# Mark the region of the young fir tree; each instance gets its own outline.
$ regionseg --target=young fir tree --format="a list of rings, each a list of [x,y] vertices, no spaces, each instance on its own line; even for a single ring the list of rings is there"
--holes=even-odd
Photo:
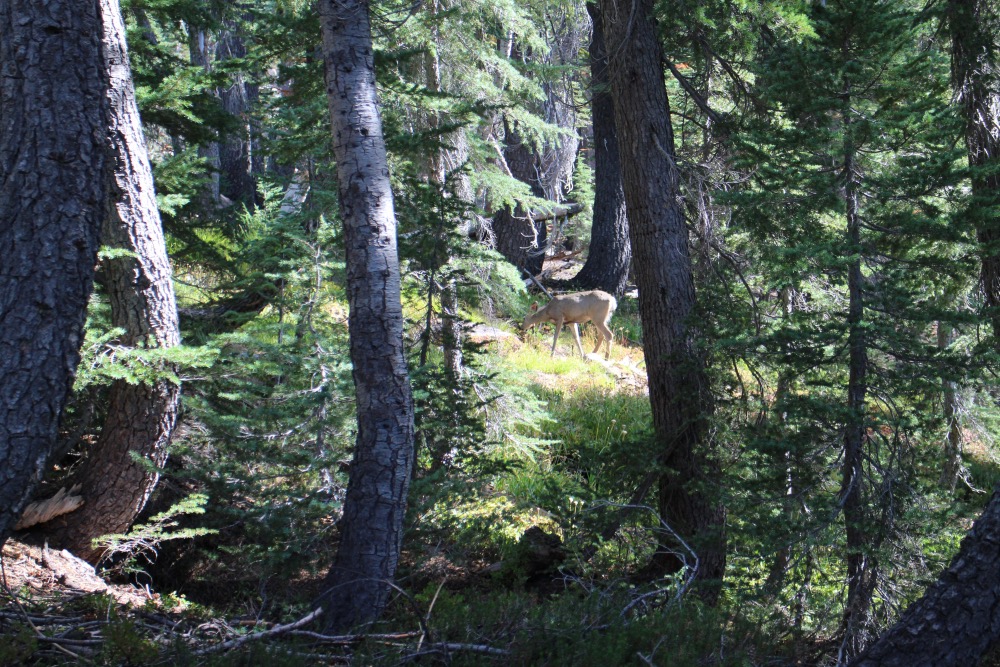
[[[911,441],[931,425],[933,411],[910,409],[938,395],[945,369],[935,350],[935,321],[955,321],[944,296],[951,280],[964,280],[971,267],[955,260],[955,246],[968,238],[945,213],[946,196],[953,181],[957,129],[947,103],[947,61],[911,5],[871,0],[845,0],[812,6],[815,39],[777,46],[759,70],[759,90],[774,112],[773,121],[749,142],[742,157],[755,168],[759,188],[742,198],[740,223],[746,227],[745,251],[757,258],[761,293],[774,305],[770,327],[751,343],[774,383],[771,417],[760,422],[749,459],[758,463],[757,482],[769,476],[774,494],[794,499],[803,510],[779,545],[802,540],[807,516],[818,522],[810,531],[834,530],[834,517],[844,523],[839,541],[847,587],[841,620],[842,654],[855,656],[871,638],[880,618],[893,595],[881,588],[897,557],[907,527],[901,522],[912,497]]]

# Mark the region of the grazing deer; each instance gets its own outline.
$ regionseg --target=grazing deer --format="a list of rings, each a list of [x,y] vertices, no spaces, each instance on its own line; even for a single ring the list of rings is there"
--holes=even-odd
[[[544,308],[537,309],[537,305],[532,306],[533,312],[525,319],[522,329],[526,330],[538,324],[549,321],[555,322],[555,334],[553,341],[551,354],[554,355],[557,340],[564,324],[571,324],[577,346],[581,354],[585,357],[579,335],[579,325],[591,320],[598,330],[600,337],[593,353],[597,353],[603,343],[607,343],[605,359],[610,357],[613,335],[608,326],[609,321],[617,306],[616,299],[608,293],[597,290],[555,296]]]

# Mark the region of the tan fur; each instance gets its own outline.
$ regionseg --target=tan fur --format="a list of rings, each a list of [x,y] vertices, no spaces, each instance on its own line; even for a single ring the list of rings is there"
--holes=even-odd
[[[607,325],[617,306],[617,301],[611,294],[598,290],[582,292],[555,296],[548,304],[529,315],[524,322],[522,328],[526,330],[538,324],[549,321],[556,324],[551,353],[554,355],[557,340],[564,324],[571,324],[577,346],[581,354],[585,357],[579,335],[579,325],[591,320],[598,330],[600,337],[593,353],[597,353],[603,344],[607,343],[605,359],[609,359],[613,340],[613,334]]]

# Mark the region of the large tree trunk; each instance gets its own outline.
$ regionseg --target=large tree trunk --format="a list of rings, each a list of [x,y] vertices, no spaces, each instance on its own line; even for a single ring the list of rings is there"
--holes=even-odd
[[[535,222],[522,206],[518,205],[515,209],[505,208],[495,212],[493,220],[493,228],[496,239],[496,248],[508,261],[534,276],[541,273],[544,261],[544,254],[547,243],[547,224],[543,221]],[[544,197],[545,193],[539,178],[539,172],[536,157],[530,146],[524,143],[519,133],[504,120],[506,146],[504,152],[504,159],[512,177],[529,184],[533,195],[537,197]]]
[[[592,2],[586,5],[594,24],[590,49],[593,134],[595,157],[595,194],[591,240],[587,260],[575,279],[580,286],[589,289],[599,289],[618,296],[625,292],[632,257],[617,135],[615,127],[614,104],[609,87],[603,25],[599,8]]]
[[[326,579],[322,598],[326,630],[339,633],[376,619],[385,605],[398,560],[414,444],[413,406],[402,340],[403,326],[394,210],[385,147],[377,105],[368,0],[321,0],[319,4],[323,31],[323,49],[346,249],[350,347],[357,398],[358,434],[340,529],[340,544],[334,565]]]
[[[698,552],[696,578],[720,583],[725,567],[724,508],[717,499],[708,496],[704,490],[718,484],[719,468],[710,456],[705,424],[712,409],[704,363],[691,324],[696,302],[686,224],[679,202],[679,180],[675,160],[674,141],[662,67],[662,50],[653,17],[653,0],[637,0],[637,6],[601,0],[600,7],[603,16],[622,165],[643,331],[643,340],[655,434],[662,447],[658,463],[665,468],[659,482],[659,507],[663,519]],[[660,560],[669,570],[681,567],[675,546],[666,539]],[[711,603],[717,598],[718,586],[702,587],[703,594]]]
[[[125,346],[173,347],[179,343],[178,321],[170,270],[153,183],[153,179],[134,92],[122,18],[118,0],[101,0],[105,61],[109,74],[110,124],[108,134],[114,162],[114,181],[110,195],[112,203],[103,227],[103,243],[113,248],[127,250],[134,255],[107,260],[106,281],[113,325],[126,331],[117,342]],[[174,382],[164,379],[151,383],[131,384],[120,379],[111,386],[107,418],[97,443],[88,453],[74,480],[82,486],[83,507],[54,523],[49,542],[73,550],[78,556],[93,561],[101,555],[92,545],[93,538],[127,530],[141,511],[158,480],[158,474],[133,457],[162,468],[178,415],[181,388]]]
[[[992,498],[965,539],[949,567],[918,601],[911,605],[896,624],[886,632],[851,664],[855,667],[969,667],[979,664],[980,660],[1000,638],[1000,539],[1000,491],[994,491]]]
[[[78,363],[88,299],[92,289],[101,222],[106,214],[106,76],[101,55],[99,3],[95,0],[41,3],[34,0],[0,1],[0,511],[0,545],[5,541],[32,491],[44,473],[56,441],[58,424]]]
[[[1000,216],[996,215],[1000,202],[1000,171],[997,167],[1000,151],[1000,78],[996,40],[1000,20],[995,3],[990,0],[948,0],[948,14],[952,40],[952,82],[966,116],[966,139],[969,163],[974,170],[972,179],[973,203],[968,212],[974,217],[982,258],[981,278],[987,307],[995,336],[1000,337]]]

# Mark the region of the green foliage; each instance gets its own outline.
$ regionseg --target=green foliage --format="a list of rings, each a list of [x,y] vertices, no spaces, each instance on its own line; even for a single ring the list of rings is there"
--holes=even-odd
[[[132,619],[120,616],[113,608],[102,631],[104,642],[102,648],[101,663],[111,665],[121,664],[132,665],[150,664],[160,656],[160,650],[158,645],[143,633]]]
[[[130,569],[135,567],[135,561],[141,557],[150,562],[154,559],[160,544],[166,541],[191,538],[218,533],[217,530],[200,527],[180,527],[179,517],[190,515],[204,515],[208,497],[202,494],[192,494],[163,512],[154,515],[144,523],[133,525],[126,534],[108,534],[94,540],[94,546],[102,549],[102,560],[113,561],[126,560],[125,567]]]
[[[845,578],[840,469],[849,367],[846,274],[855,261],[862,266],[870,384],[866,414],[866,496],[874,539],[870,552],[885,568],[879,603],[886,621],[945,565],[999,474],[992,434],[998,430],[992,353],[982,339],[973,221],[991,214],[968,196],[961,130],[947,87],[948,53],[935,26],[909,2],[670,2],[656,6],[667,56],[720,116],[711,122],[675,78],[667,77],[701,306],[695,324],[709,362],[716,402],[710,430],[724,474],[729,550],[727,580],[719,610],[675,599],[680,579],[632,585],[656,546],[657,517],[649,511],[628,516],[614,539],[601,541],[599,531],[656,467],[648,398],[627,374],[643,337],[636,299],[622,298],[612,324],[618,342],[611,366],[579,359],[567,332],[550,358],[551,331],[533,331],[516,352],[465,344],[460,375],[447,368],[440,330],[442,293],[455,286],[461,320],[514,328],[531,300],[516,269],[474,239],[479,219],[504,204],[543,204],[498,164],[504,120],[535,151],[552,145],[568,133],[539,113],[557,81],[580,106],[583,53],[553,61],[556,23],[582,10],[580,4],[473,0],[445,8],[391,0],[374,6],[379,90],[398,220],[409,358],[419,438],[400,586],[423,582],[439,558],[461,572],[413,597],[436,641],[488,644],[511,652],[500,659],[456,651],[446,657],[454,664],[758,664],[816,646],[839,631]],[[158,507],[170,506],[177,486],[195,494],[105,544],[115,552],[157,549],[187,597],[198,598],[198,584],[224,590],[225,604],[275,616],[298,603],[296,582],[311,583],[331,562],[355,433],[342,254],[317,13],[303,0],[239,4],[193,0],[134,0],[127,5],[132,63],[181,305],[185,345],[165,352],[150,345],[121,346],[102,295],[93,298],[73,405],[62,427],[74,441],[94,436],[109,383],[184,379],[184,413]],[[305,664],[283,648],[253,644],[230,655],[194,656],[189,646],[156,644],[123,615],[109,622],[105,663]],[[561,535],[571,556],[567,589],[548,598],[515,590],[525,577],[489,578],[479,570],[499,560],[518,576],[519,537],[533,525]],[[210,197],[212,145],[249,128],[255,133],[260,201],[228,206]],[[940,485],[943,381],[959,384],[967,482],[953,497]],[[246,38],[248,56],[193,65],[189,41],[203,29],[211,51],[220,32],[233,29]],[[863,187],[861,243],[845,239],[844,154],[850,149]],[[240,76],[259,88],[259,103],[238,119],[224,112],[219,95]],[[359,665],[413,661],[419,649],[364,642],[352,657]],[[0,643],[0,664],[15,664],[36,652],[36,639],[18,625]],[[573,197],[590,204],[593,176],[583,154],[577,158]],[[388,623],[418,627],[410,603],[392,606]],[[309,191],[301,205],[282,206],[290,183]],[[112,600],[95,597],[86,611],[107,618]],[[938,322],[957,332],[953,343],[938,347]],[[219,610],[199,606],[191,615],[208,618]],[[447,162],[445,183],[438,184],[438,161]],[[123,254],[105,249],[101,262]]]
[[[749,624],[738,618],[732,619],[692,601],[645,613],[635,613],[636,606],[632,604],[641,592],[623,584],[601,593],[588,593],[585,589],[573,587],[558,597],[541,599],[525,593],[498,592],[482,595],[475,592],[459,593],[430,586],[414,598],[419,609],[428,609],[427,622],[436,640],[503,648],[509,654],[495,657],[455,650],[450,656],[451,665],[503,664],[508,665],[622,665],[648,662],[681,667],[703,665],[709,659],[713,665],[750,665],[753,654],[766,655],[774,652]],[[387,664],[397,658],[379,646],[362,646],[359,658],[368,664]]]
[[[3,639],[0,643],[0,667],[19,667],[25,664],[38,648],[38,640],[30,625],[21,623],[11,623],[5,627],[0,627]]]

